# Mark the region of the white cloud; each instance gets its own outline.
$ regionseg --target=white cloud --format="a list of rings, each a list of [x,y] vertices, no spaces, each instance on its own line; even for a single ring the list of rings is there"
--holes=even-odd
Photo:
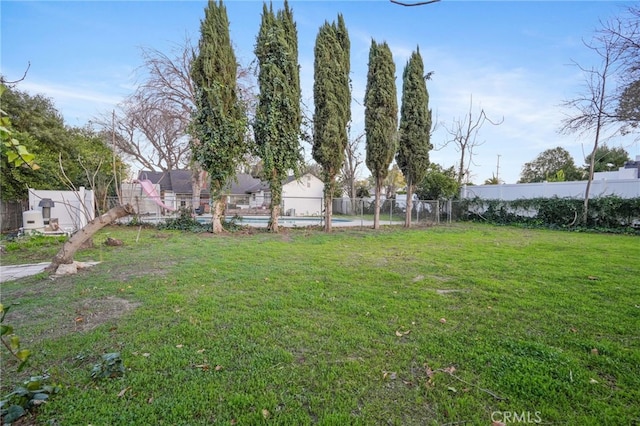
[[[33,95],[40,94],[52,99],[55,107],[64,117],[67,125],[76,126],[83,126],[96,117],[110,111],[123,101],[125,97],[133,91],[131,84],[125,80],[120,84],[115,83],[110,85],[105,82],[101,85],[92,85],[85,83],[80,83],[72,85],[41,81],[26,80],[17,87]]]

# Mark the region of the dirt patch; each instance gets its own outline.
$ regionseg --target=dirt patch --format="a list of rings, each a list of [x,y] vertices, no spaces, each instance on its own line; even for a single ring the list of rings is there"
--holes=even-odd
[[[113,319],[116,319],[140,306],[140,302],[133,302],[113,296],[100,299],[86,299],[77,303],[75,309],[76,317],[73,319],[74,331],[82,332],[91,330]]]
[[[18,332],[25,341],[29,343],[37,342],[47,339],[53,339],[73,333],[89,331],[109,321],[114,320],[132,311],[142,304],[114,296],[109,296],[104,298],[94,299],[90,298],[77,301],[61,310],[55,309],[50,306],[27,310],[17,308],[7,314],[7,322],[23,332],[26,328],[35,327],[38,331],[31,335]]]
[[[168,275],[171,269],[178,264],[178,261],[155,261],[147,263],[143,265],[111,265],[108,271],[113,280],[122,283],[128,282],[141,277],[163,277]]]
[[[469,290],[465,289],[436,289],[436,292],[439,294],[444,295],[454,293],[462,292],[466,292]]]

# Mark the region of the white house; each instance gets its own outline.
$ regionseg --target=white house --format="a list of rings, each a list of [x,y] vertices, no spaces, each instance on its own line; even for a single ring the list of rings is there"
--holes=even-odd
[[[322,214],[324,186],[323,182],[310,172],[297,179],[291,175],[284,183],[282,189],[282,214],[292,216],[317,216]],[[271,193],[268,183],[248,174],[238,174],[228,187],[228,210],[241,215],[245,209],[252,214],[262,211],[267,212],[271,201]]]
[[[319,178],[308,172],[298,180],[290,176],[283,186],[283,211],[286,215],[293,216],[318,216],[322,215],[323,208],[324,184]]]

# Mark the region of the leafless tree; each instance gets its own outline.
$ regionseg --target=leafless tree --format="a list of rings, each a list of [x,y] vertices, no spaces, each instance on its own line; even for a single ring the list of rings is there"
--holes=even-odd
[[[640,124],[640,6],[634,5],[627,8],[625,13],[601,24],[601,28],[596,32],[599,38],[606,37],[611,43],[611,49],[615,59],[617,70],[615,77],[617,84],[614,96],[618,97],[616,110],[623,134],[629,133],[637,129]]]
[[[175,169],[183,169],[189,165],[190,157],[189,141],[186,132],[186,127],[180,114],[165,101],[160,99],[155,101],[142,97],[140,93],[136,93],[120,104],[115,113],[115,119],[113,123],[115,127],[115,135],[114,142],[118,151],[122,156],[148,170],[155,171],[167,171]]]
[[[504,123],[504,117],[499,121],[493,121],[488,117],[482,108],[476,118],[473,115],[473,100],[471,95],[469,110],[466,116],[454,119],[450,128],[443,124],[443,126],[451,137],[441,148],[442,148],[452,143],[460,154],[460,159],[458,165],[458,171],[457,182],[459,187],[463,182],[467,182],[469,178],[469,169],[473,161],[474,150],[485,142],[478,140],[478,133],[486,122],[496,126]]]
[[[190,41],[186,39],[184,44],[175,46],[171,56],[151,48],[141,48],[143,64],[138,70],[140,83],[134,93],[125,99],[118,107],[114,114],[110,113],[98,118],[96,122],[104,131],[115,135],[113,142],[119,153],[128,160],[142,168],[154,171],[166,171],[189,166],[191,157],[187,132],[193,107],[194,93],[190,75],[190,70],[194,49]]]
[[[590,155],[590,161],[584,200],[582,222],[586,224],[588,216],[589,195],[594,172],[596,152],[602,139],[609,133],[609,138],[619,131],[620,127],[612,129],[612,125],[619,121],[616,109],[618,99],[614,85],[614,79],[622,64],[621,51],[615,47],[620,43],[619,35],[606,31],[601,31],[595,35],[591,42],[584,42],[585,46],[594,52],[600,60],[600,64],[596,67],[586,68],[575,62],[573,63],[585,74],[585,83],[583,92],[574,99],[564,102],[564,106],[574,112],[564,120],[561,131],[565,133],[593,134],[594,139],[593,148]]]
[[[351,200],[351,204],[352,210],[355,206],[356,192],[356,183],[358,179],[359,169],[363,162],[362,153],[360,150],[360,145],[366,134],[362,132],[355,137],[349,137],[345,152],[345,161],[342,167],[341,175],[341,179],[343,186]]]
[[[175,45],[169,55],[153,48],[141,48],[143,64],[139,69],[140,83],[135,92],[119,105],[114,124],[110,115],[97,121],[106,131],[115,133],[114,143],[120,154],[147,170],[164,171],[189,168],[192,172],[193,208],[198,207],[200,202],[200,192],[205,183],[206,175],[198,164],[193,162],[190,149],[191,137],[188,132],[195,103],[195,91],[191,75],[191,64],[196,54],[196,49],[190,39],[186,38],[183,42]],[[249,112],[255,104],[253,73],[250,67],[239,67],[238,75],[240,96]]]

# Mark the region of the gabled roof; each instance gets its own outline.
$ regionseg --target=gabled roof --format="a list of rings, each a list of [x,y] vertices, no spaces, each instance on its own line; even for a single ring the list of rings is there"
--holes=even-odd
[[[270,189],[268,183],[264,182],[257,178],[255,178],[249,174],[243,173],[238,173],[235,178],[231,180],[228,190],[230,194],[245,194],[256,193],[262,191],[269,191]]]
[[[191,181],[192,175],[192,171],[188,170],[172,170],[170,171],[159,172],[151,171],[141,171],[138,176],[139,180],[149,179],[153,184],[159,184],[161,192],[164,191],[171,191],[177,194],[192,194],[192,185]],[[210,191],[206,182],[201,192],[201,195],[206,195]]]
[[[159,184],[161,192],[167,191],[171,191],[177,194],[192,194],[191,180],[192,172],[189,170],[173,170],[164,172],[148,171],[141,171],[138,176],[139,180],[149,179],[153,184]],[[249,194],[261,192],[270,192],[270,188],[268,183],[245,173],[239,173],[231,181],[227,189],[230,194]],[[282,183],[285,185],[296,180],[295,176],[290,176]],[[208,183],[205,183],[201,195],[207,195],[209,192]]]

